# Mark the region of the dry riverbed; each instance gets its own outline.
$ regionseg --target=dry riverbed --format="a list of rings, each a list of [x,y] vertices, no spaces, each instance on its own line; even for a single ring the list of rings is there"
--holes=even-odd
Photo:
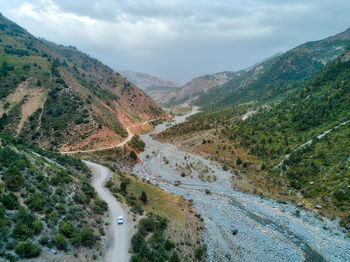
[[[184,197],[193,201],[194,207],[203,217],[205,226],[204,235],[209,261],[350,261],[350,241],[338,226],[337,221],[331,221],[325,218],[321,218],[314,212],[307,212],[303,210],[298,210],[293,206],[279,203],[273,200],[246,194],[232,189],[231,184],[232,174],[223,170],[220,165],[196,155],[180,151],[173,145],[162,143],[153,139],[149,134],[141,136],[146,144],[146,149],[140,156],[142,163],[135,166],[133,171],[138,177],[148,179],[154,184],[167,191]],[[153,134],[164,130],[170,125],[165,123],[157,126]],[[175,117],[174,124],[184,121],[186,116]],[[203,175],[211,176],[211,179],[203,179]]]

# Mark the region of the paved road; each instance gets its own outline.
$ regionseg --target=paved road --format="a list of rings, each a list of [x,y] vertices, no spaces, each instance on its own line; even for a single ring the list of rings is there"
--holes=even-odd
[[[106,167],[98,164],[87,161],[84,161],[89,167],[92,171],[93,175],[93,179],[92,184],[98,194],[102,199],[108,203],[109,210],[110,224],[110,230],[112,237],[112,241],[110,244],[109,250],[107,252],[104,261],[109,262],[124,262],[129,261],[130,256],[128,252],[130,243],[130,239],[131,235],[130,231],[131,227],[130,223],[127,218],[127,212],[123,209],[121,205],[111,194],[108,189],[104,187],[105,182],[112,176],[112,172]],[[125,221],[123,225],[118,225],[117,220],[118,216],[123,216]]]

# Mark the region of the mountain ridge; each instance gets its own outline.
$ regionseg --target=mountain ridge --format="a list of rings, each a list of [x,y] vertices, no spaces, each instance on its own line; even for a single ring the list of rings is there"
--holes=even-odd
[[[3,16],[0,16],[0,64],[2,64],[0,76],[0,83],[3,87],[0,93],[1,115],[2,113],[1,126],[3,131],[52,149],[63,151],[94,148],[121,141],[128,135],[125,128],[130,125],[161,117],[165,115],[161,108],[146,94],[119,74],[95,59],[71,46],[57,45],[51,42],[34,37],[24,29]]]

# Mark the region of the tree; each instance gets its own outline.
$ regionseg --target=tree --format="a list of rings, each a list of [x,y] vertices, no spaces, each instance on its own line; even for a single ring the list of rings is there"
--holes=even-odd
[[[137,160],[137,156],[135,152],[132,150],[131,150],[129,155],[131,159],[136,160]]]
[[[10,166],[4,173],[3,178],[7,188],[8,188],[13,191],[17,191],[21,188],[23,187],[24,182],[24,178],[22,174],[18,169],[18,168],[14,166]]]
[[[139,232],[138,232],[132,236],[131,241],[131,246],[134,253],[138,253],[145,242],[144,235]]]
[[[70,222],[64,222],[60,223],[59,228],[60,232],[67,237],[70,238],[72,237],[75,231],[75,228],[73,223],[69,221]]]
[[[39,220],[35,220],[33,223],[33,229],[35,234],[37,234],[41,232],[44,226],[43,222],[42,222]]]
[[[147,196],[145,192],[146,191],[142,191],[141,195],[140,195],[139,199],[145,204],[147,203]]]
[[[90,247],[94,245],[96,241],[96,238],[93,232],[92,228],[84,228],[81,232],[81,234],[82,244],[87,247]]]
[[[18,197],[14,194],[11,191],[9,194],[5,194],[2,199],[2,202],[5,207],[10,210],[16,209],[18,206]]]
[[[60,234],[56,234],[55,236],[54,234],[53,241],[58,249],[65,250],[67,247],[67,242],[66,238],[62,235]]]
[[[46,201],[45,202],[45,198],[42,193],[36,192],[32,194],[31,194],[29,198],[26,201],[26,203],[31,210],[36,211],[41,211],[44,209]]]
[[[174,250],[172,253],[171,258],[170,256],[169,262],[181,262],[181,260],[177,252]]]
[[[36,245],[29,240],[25,241],[23,241],[18,244],[15,249],[15,252],[20,256],[25,258],[29,258],[36,257],[40,254],[41,250],[39,246]]]

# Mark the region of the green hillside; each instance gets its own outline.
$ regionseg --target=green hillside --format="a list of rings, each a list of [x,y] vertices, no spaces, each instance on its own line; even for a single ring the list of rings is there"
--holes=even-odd
[[[350,47],[350,28],[344,32],[339,34],[319,41],[309,42],[295,48],[279,56],[274,57],[251,68],[239,72],[239,76],[235,78],[223,85],[209,90],[206,94],[202,94],[198,100],[198,104],[208,109],[231,105],[235,105],[246,102],[267,101],[282,97],[292,90],[299,88],[303,83],[303,81],[297,81],[309,78],[326,64],[343,53],[346,49]]]
[[[27,258],[36,257],[41,254],[48,255],[48,250],[52,253],[58,252],[56,256],[64,255],[68,249],[72,256],[74,252],[78,254],[80,250],[88,248],[92,251],[86,252],[87,256],[92,256],[92,253],[98,253],[101,237],[104,233],[105,225],[103,221],[103,215],[107,209],[107,204],[98,198],[89,181],[91,175],[87,166],[77,159],[29,146],[11,139],[1,138],[0,157],[0,256],[10,261],[14,261],[19,258]]]
[[[240,116],[249,108],[247,104],[208,111],[195,115],[181,125],[173,127],[161,134],[161,138],[172,138],[186,134],[191,135],[207,130],[214,130],[218,141],[209,141],[218,145],[217,155],[221,155],[225,148],[231,148],[236,152],[241,152],[239,158],[246,162],[244,168],[237,164],[237,156],[232,157],[231,163],[226,163],[228,167],[242,169],[244,174],[247,168],[257,175],[262,175],[266,180],[266,185],[277,186],[278,190],[290,190],[301,193],[301,195],[312,202],[323,206],[325,210],[332,210],[336,209],[340,216],[344,217],[350,208],[350,181],[349,172],[350,164],[349,160],[350,154],[350,66],[349,51],[346,55],[338,57],[313,76],[300,82],[301,87],[293,91],[278,103],[255,107],[257,111],[250,117],[243,121]],[[319,138],[316,137],[329,130],[327,134]],[[305,143],[310,140],[314,141],[300,148]],[[226,141],[224,146],[220,146],[222,141]],[[256,169],[256,165],[261,165],[260,169]]]
[[[0,15],[0,105],[1,127],[2,131],[52,149],[59,150],[84,149],[97,147],[112,137],[116,141],[124,139],[127,135],[122,120],[126,119],[130,122],[140,122],[161,116],[163,112],[157,104],[143,92],[120,75],[90,56],[79,51],[75,48],[59,45],[34,37],[22,28]]]

